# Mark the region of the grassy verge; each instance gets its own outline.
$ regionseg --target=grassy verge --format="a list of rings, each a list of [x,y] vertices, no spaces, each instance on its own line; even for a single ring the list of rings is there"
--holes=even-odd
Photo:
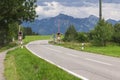
[[[96,54],[101,54],[114,57],[119,57],[120,59],[120,46],[111,46],[101,47],[97,47],[91,46],[93,47],[87,47],[86,46],[85,51],[89,52],[98,53]]]
[[[25,48],[23,49],[19,49],[18,47],[18,49],[8,52],[5,60],[5,72],[6,80],[81,80],[77,78],[66,72],[51,64],[37,57],[31,53]]]
[[[109,45],[105,47],[102,47],[92,46],[89,44],[85,44],[85,49],[82,51],[90,52],[98,54],[107,55],[107,56],[118,57],[120,58],[120,46],[114,45]],[[61,46],[62,46],[73,49],[77,50],[81,50],[81,45],[82,47],[81,43],[76,43],[64,42],[66,43],[57,44]]]
[[[41,36],[43,35],[39,35],[35,36],[36,35],[32,36],[26,36],[24,40],[23,39],[24,44],[26,44],[32,41],[39,40],[49,40],[51,37],[51,35]],[[0,48],[0,52],[1,52],[10,48],[17,46],[18,45],[14,42],[10,42],[12,43],[5,45],[1,47]]]
[[[31,42],[31,41],[40,40],[49,40],[51,37],[51,35],[41,36],[43,35],[38,35],[36,36],[26,36],[24,40],[23,41],[25,44]]]
[[[11,48],[17,46],[17,44],[12,42],[12,43],[7,44],[9,45],[5,45],[2,47],[0,47],[0,52],[2,52],[3,51]]]

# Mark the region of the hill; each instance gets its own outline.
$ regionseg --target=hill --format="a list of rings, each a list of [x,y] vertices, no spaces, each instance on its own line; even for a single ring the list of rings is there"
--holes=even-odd
[[[93,29],[94,29],[94,27],[98,21],[98,17],[97,17],[93,15],[88,16],[90,17],[84,18],[74,18],[74,17],[63,14],[59,14],[58,16],[53,17],[40,20],[37,19],[33,22],[23,22],[22,26],[29,27],[31,27],[33,31],[37,33],[46,35],[49,34],[57,33],[58,31],[58,25],[60,29],[61,34],[62,33],[66,33],[65,32],[69,25],[74,25],[77,31],[80,32],[87,32]],[[113,24],[117,23],[119,21],[111,20],[113,19],[108,19],[107,21]]]

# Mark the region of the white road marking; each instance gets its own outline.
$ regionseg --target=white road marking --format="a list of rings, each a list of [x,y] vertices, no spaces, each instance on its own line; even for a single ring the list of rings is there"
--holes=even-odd
[[[94,59],[84,58],[87,60],[95,62],[102,64],[108,65],[111,66],[113,64],[102,62],[103,61],[92,60]]]
[[[64,53],[62,51],[53,49],[51,48],[46,47],[47,49],[60,53]],[[65,54],[75,57],[79,57],[77,55],[69,54],[71,53],[67,53]]]
[[[65,53],[68,55],[75,57],[79,57],[79,56],[71,54]]]
[[[60,68],[73,75],[83,80],[90,80],[82,76],[71,71],[59,65],[58,65],[51,61],[42,57],[34,52],[28,48],[28,45],[26,45],[26,48],[35,55],[41,58],[42,59],[43,59],[48,62],[54,65],[55,65]],[[50,47],[49,49],[51,49]],[[52,50],[54,50],[53,48]]]
[[[60,53],[62,53],[62,51],[57,50],[50,48],[46,47],[47,49]]]

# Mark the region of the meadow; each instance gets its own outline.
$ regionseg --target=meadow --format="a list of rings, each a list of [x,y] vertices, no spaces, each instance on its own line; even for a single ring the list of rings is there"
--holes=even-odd
[[[104,47],[94,46],[89,43],[87,43],[84,45],[84,49],[82,51],[81,47],[82,49],[82,43],[68,42],[64,42],[60,44],[57,44],[57,45],[65,47],[72,49],[78,50],[81,51],[89,52],[97,54],[109,56],[116,57],[120,57],[120,46],[113,44],[108,44],[108,45]]]

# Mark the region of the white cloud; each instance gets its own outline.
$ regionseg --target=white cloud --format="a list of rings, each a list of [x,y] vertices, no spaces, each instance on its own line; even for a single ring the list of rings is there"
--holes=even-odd
[[[94,15],[96,16],[100,15],[97,13],[99,13],[99,9],[97,4],[91,4],[90,2],[90,6],[84,6],[80,7],[76,6],[78,7],[74,6],[64,6],[58,2],[52,1],[54,2],[44,2],[45,6],[42,6],[38,5],[38,7],[36,9],[37,15],[38,13],[40,20],[41,18],[52,17],[58,15],[59,13],[63,13],[77,18],[81,18],[86,17],[90,15]],[[120,15],[119,17],[120,11],[120,6],[119,4],[111,3],[104,3],[103,6],[103,17],[106,19],[112,18],[113,19],[120,20]]]
[[[52,17],[60,13],[62,11],[58,9],[61,9],[63,6],[57,2],[45,2],[44,4],[47,6],[38,6],[36,9],[37,14],[41,16],[38,17],[42,18],[47,17]]]
[[[120,20],[120,4],[111,3],[107,4],[109,3],[105,3],[104,5],[103,3],[103,16],[106,18],[110,18],[118,20]]]

